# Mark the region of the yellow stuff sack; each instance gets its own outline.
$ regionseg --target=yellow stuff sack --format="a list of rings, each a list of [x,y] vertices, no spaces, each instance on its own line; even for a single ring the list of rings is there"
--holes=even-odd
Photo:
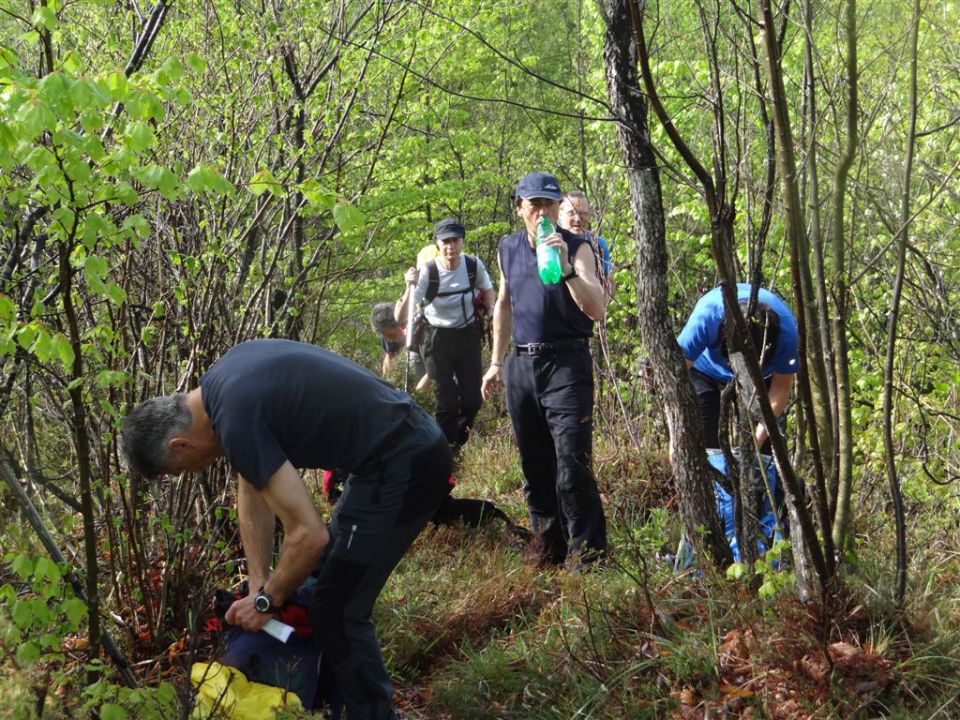
[[[303,705],[296,693],[267,685],[248,681],[241,671],[215,662],[194,664],[191,669],[191,682],[197,691],[191,720],[206,720],[210,718],[228,718],[232,720],[276,720],[275,708],[293,711],[303,711]]]

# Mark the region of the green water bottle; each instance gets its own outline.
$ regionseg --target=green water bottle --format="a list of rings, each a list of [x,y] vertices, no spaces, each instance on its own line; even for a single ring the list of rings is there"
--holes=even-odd
[[[562,275],[558,249],[544,244],[544,239],[555,232],[554,226],[547,217],[542,217],[537,228],[537,243],[536,247],[538,270],[539,277],[544,284],[555,284],[559,282]]]

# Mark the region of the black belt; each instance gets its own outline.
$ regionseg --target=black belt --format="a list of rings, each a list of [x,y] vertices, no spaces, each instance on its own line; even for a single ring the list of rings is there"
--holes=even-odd
[[[588,340],[583,338],[551,342],[520,344],[516,345],[515,349],[518,355],[543,355],[567,350],[588,348]]]

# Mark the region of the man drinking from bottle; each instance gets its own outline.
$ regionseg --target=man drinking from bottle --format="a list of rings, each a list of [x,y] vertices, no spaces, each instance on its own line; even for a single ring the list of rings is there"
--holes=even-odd
[[[525,497],[542,564],[564,564],[569,551],[574,569],[600,558],[606,550],[605,516],[592,467],[593,373],[589,347],[594,322],[602,319],[607,299],[597,276],[592,248],[586,239],[556,227],[562,195],[557,178],[546,172],[534,172],[525,176],[515,188],[515,209],[525,228],[501,239],[498,248],[501,282],[493,316],[493,343],[491,364],[482,381],[484,398],[503,387],[521,458]],[[538,266],[538,228],[541,243],[555,249],[560,268],[559,281],[544,283]],[[549,222],[551,233],[541,226],[544,217]],[[515,347],[507,354],[511,334]]]

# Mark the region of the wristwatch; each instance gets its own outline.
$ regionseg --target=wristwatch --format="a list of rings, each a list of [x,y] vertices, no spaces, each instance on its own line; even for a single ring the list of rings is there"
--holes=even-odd
[[[569,273],[561,277],[562,281],[567,282],[570,280],[579,276],[575,266],[571,265],[571,269]]]
[[[281,608],[274,605],[272,596],[264,591],[264,587],[262,585],[255,596],[254,607],[257,612],[266,614],[270,614],[279,612]]]

